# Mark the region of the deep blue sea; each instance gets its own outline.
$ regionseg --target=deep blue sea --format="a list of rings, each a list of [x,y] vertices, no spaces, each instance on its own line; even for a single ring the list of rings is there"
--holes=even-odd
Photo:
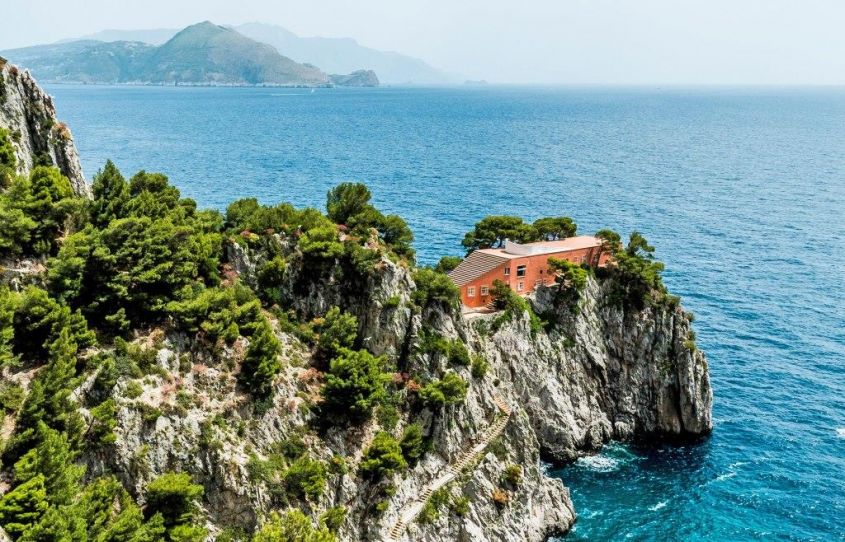
[[[71,126],[89,177],[110,157],[128,175],[141,168],[166,172],[183,193],[205,206],[222,209],[234,198],[255,196],[264,201],[323,206],[326,189],[343,180],[365,181],[372,189],[378,207],[404,216],[413,228],[421,262],[433,262],[443,254],[461,254],[460,239],[476,220],[487,214],[570,215],[585,233],[603,227],[644,232],[666,264],[665,282],[697,316],[698,344],[708,354],[715,396],[713,436],[699,445],[642,449],[612,444],[602,453],[553,472],[570,487],[579,516],[575,530],[564,540],[845,540],[845,89],[692,89],[522,88],[321,90],[169,88],[51,87],[60,116]]]

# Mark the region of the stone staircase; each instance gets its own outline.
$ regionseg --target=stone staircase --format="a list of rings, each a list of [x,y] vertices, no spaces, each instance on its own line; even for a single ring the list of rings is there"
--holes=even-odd
[[[485,449],[504,429],[509,421],[511,414],[511,409],[500,397],[494,396],[493,401],[503,414],[491,426],[486,429],[475,443],[465,450],[451,463],[444,468],[440,476],[428,484],[415,499],[405,504],[400,510],[399,518],[390,530],[386,539],[388,541],[399,541],[407,526],[415,520],[433,493],[445,486],[458,477],[463,470],[470,465],[483,454]]]

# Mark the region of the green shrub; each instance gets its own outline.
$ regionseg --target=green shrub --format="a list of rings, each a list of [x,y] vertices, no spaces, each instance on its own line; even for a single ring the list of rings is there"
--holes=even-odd
[[[0,406],[8,412],[17,412],[23,404],[26,395],[24,390],[19,384],[9,382],[3,384],[0,388]]]
[[[589,273],[585,268],[565,260],[553,258],[548,258],[549,269],[556,273],[556,281],[559,286],[556,296],[555,304],[559,305],[565,302],[573,311],[577,305],[581,293],[586,286]]]
[[[0,498],[0,523],[9,535],[15,539],[19,537],[49,509],[43,475],[38,475],[15,487]]]
[[[384,372],[385,358],[376,358],[366,351],[356,351],[341,349],[339,355],[331,361],[329,372],[326,377],[326,382],[322,389],[323,402],[321,406],[325,419],[333,419],[344,421],[359,422],[369,418],[374,407],[386,396],[385,383],[390,375]]]
[[[95,334],[89,330],[85,318],[78,312],[73,312],[50,296],[48,292],[35,286],[30,286],[18,297],[12,323],[14,328],[13,351],[23,359],[30,361],[42,361],[47,357],[50,344],[57,340],[60,330],[67,329],[69,333],[69,339],[80,348],[91,346],[96,342]]]
[[[275,511],[271,512],[267,520],[256,532],[252,538],[252,542],[336,542],[337,538],[327,527],[315,527],[307,516],[299,510],[290,510],[281,515]]]
[[[452,504],[452,510],[457,516],[462,517],[466,516],[469,512],[471,503],[470,498],[465,495],[461,496],[453,499]]]
[[[379,405],[376,413],[377,419],[381,427],[391,432],[398,422],[399,418],[399,414],[395,405],[385,401]]]
[[[511,464],[506,467],[503,476],[502,484],[507,484],[512,487],[516,487],[522,484],[523,478],[523,469],[521,465],[515,464]]]
[[[447,372],[442,379],[433,381],[423,386],[420,390],[420,397],[426,405],[435,408],[441,408],[445,406],[459,403],[464,400],[469,386],[467,382],[454,372]]]
[[[497,310],[504,311],[493,322],[492,328],[495,332],[501,325],[512,320],[514,316],[527,313],[529,317],[529,323],[532,336],[536,335],[543,327],[542,321],[537,317],[528,301],[512,290],[503,282],[499,280],[494,280],[490,293],[494,300],[494,305]]]
[[[197,525],[180,524],[173,527],[168,534],[171,542],[201,542],[205,540],[207,533],[206,529]]]
[[[88,227],[66,238],[56,258],[50,262],[49,277],[52,288],[73,306],[82,308],[89,320],[118,333],[127,332],[130,326],[160,321],[167,315],[167,304],[182,297],[183,289],[197,281],[214,286],[219,280],[219,259],[222,249],[220,230],[223,221],[218,212],[196,211],[196,205],[192,200],[180,199],[179,191],[168,183],[166,176],[141,172],[130,180],[126,199],[126,189],[115,173],[111,180],[112,186],[101,193],[101,201],[95,200],[94,205],[103,213],[103,224]]]
[[[146,496],[147,506],[145,512],[148,518],[156,514],[161,514],[164,520],[164,524],[169,528],[181,524],[189,523],[195,519],[198,511],[196,502],[204,493],[203,487],[192,483],[191,475],[185,473],[170,473],[163,474],[149,483],[146,489]]]
[[[319,337],[317,341],[317,353],[323,359],[330,360],[338,355],[342,349],[352,348],[357,337],[358,327],[358,321],[354,315],[342,311],[337,307],[331,307],[319,326]]]
[[[454,340],[449,343],[449,360],[451,364],[462,366],[470,366],[470,355],[465,345],[459,340]]]
[[[114,443],[117,439],[113,429],[117,426],[117,406],[115,400],[110,398],[90,410],[93,420],[89,430],[89,436],[96,443],[100,445],[106,445]]]
[[[368,188],[364,184],[358,183],[342,183],[328,191],[326,203],[328,217],[337,224],[345,224],[353,217],[365,211],[370,205],[371,194]]]
[[[347,474],[349,470],[346,459],[342,455],[334,454],[331,458],[329,462],[329,471],[334,474],[341,475],[341,476]]]
[[[255,198],[248,198],[235,201],[229,205],[226,211],[226,225],[227,230],[236,234],[245,231],[255,232],[276,231],[282,231],[290,233],[300,226],[308,230],[308,222],[307,215],[314,209],[306,209],[298,212],[290,203],[283,203],[273,206],[261,206]]]
[[[423,507],[418,517],[418,521],[421,523],[431,523],[438,518],[442,509],[449,504],[450,500],[449,490],[445,487],[433,492]]]
[[[90,217],[93,223],[99,228],[104,228],[113,220],[126,217],[128,212],[126,208],[130,197],[128,184],[112,161],[108,160],[103,168],[94,177],[92,185],[93,200],[90,204]]]
[[[454,256],[443,256],[438,262],[434,268],[435,271],[442,273],[448,273],[455,269],[463,260],[463,258]]]
[[[60,235],[73,231],[83,224],[85,201],[74,194],[69,180],[55,168],[38,166],[33,169],[29,177],[15,177],[10,184],[7,191],[0,193],[0,229],[3,239],[0,245],[0,255],[50,255],[55,253]],[[5,160],[2,156],[2,147],[0,147],[0,162]],[[4,169],[0,163],[0,169]]]
[[[221,339],[230,344],[241,335],[248,337],[262,326],[263,317],[260,304],[251,290],[240,283],[227,287],[207,288],[197,284],[185,288],[180,292],[178,300],[168,303],[167,310],[179,328],[190,333],[201,333],[212,342]]]
[[[473,377],[479,379],[484,377],[489,369],[489,364],[483,356],[479,355],[475,355],[472,359],[471,369],[471,373]]]
[[[16,158],[9,131],[0,127],[0,189],[4,189],[8,187],[16,173]],[[2,76],[0,76],[0,104],[2,104],[5,97],[5,89]]]
[[[356,241],[352,240],[348,240],[343,243],[345,257],[351,266],[359,276],[364,277],[375,272],[378,263],[382,257],[382,252],[377,249],[373,249],[363,246]]]
[[[322,462],[310,459],[305,456],[295,460],[287,470],[283,473],[282,480],[289,496],[300,498],[318,499],[325,489],[325,480],[326,472],[325,467]]]
[[[269,397],[272,391],[272,387],[275,377],[282,369],[279,357],[281,347],[269,323],[263,317],[256,330],[250,338],[249,345],[241,366],[241,371],[238,376],[240,384],[257,397]]]
[[[276,444],[275,449],[283,456],[288,459],[295,459],[300,457],[307,452],[307,447],[305,442],[301,436],[297,434],[295,434],[290,437],[281,441]]]
[[[363,475],[375,481],[379,481],[407,467],[407,463],[405,459],[399,442],[388,433],[379,431],[375,436],[371,444],[365,451],[360,465],[360,469]]]
[[[124,391],[124,395],[130,399],[135,399],[139,397],[143,394],[143,388],[139,382],[131,381],[126,384]]]
[[[413,276],[416,287],[411,295],[412,301],[417,305],[424,308],[434,303],[439,304],[446,308],[458,306],[460,299],[460,291],[451,278],[444,274],[428,268],[417,269]]]
[[[77,356],[77,345],[73,342],[70,328],[63,328],[49,348],[49,360],[46,366],[38,372],[31,383],[29,391],[19,412],[14,435],[4,450],[4,462],[9,465],[38,443],[44,430],[47,429],[59,431],[77,446],[83,429],[83,421],[79,415],[73,393],[79,383],[76,376]]]
[[[282,305],[284,300],[283,297],[283,282],[287,264],[285,260],[282,256],[276,256],[263,264],[257,271],[257,282],[259,297],[268,305]]]
[[[409,464],[415,464],[422,456],[424,452],[424,439],[422,430],[420,425],[416,423],[412,423],[405,427],[400,440],[400,446],[403,456]]]
[[[336,226],[332,224],[327,224],[313,228],[301,236],[298,245],[303,254],[311,259],[324,260],[330,260],[338,258],[344,254],[344,246],[339,240]]]
[[[347,509],[342,506],[338,506],[327,509],[324,513],[320,515],[320,524],[333,533],[337,533],[345,520],[347,513]]]
[[[612,263],[605,272],[614,280],[615,287],[614,298],[627,307],[639,310],[648,304],[665,303],[670,306],[677,306],[679,300],[669,295],[662,281],[663,264],[654,259],[654,249],[639,232],[632,232],[627,245],[623,249],[620,236],[616,233],[609,230],[602,230],[595,235],[603,239],[603,249],[612,255]]]
[[[433,354],[447,356],[450,350],[450,342],[442,336],[425,328],[421,330],[420,336],[419,351],[426,354]]]
[[[400,305],[401,299],[398,295],[394,295],[383,302],[382,307],[384,309],[392,309],[396,308]]]

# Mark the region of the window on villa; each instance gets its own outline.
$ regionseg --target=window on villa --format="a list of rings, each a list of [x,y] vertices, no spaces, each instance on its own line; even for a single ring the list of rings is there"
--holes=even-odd
[[[522,265],[517,267],[517,277],[524,277],[526,273],[526,265]]]
[[[487,296],[489,292],[489,290],[488,286],[481,286],[480,291],[481,296]]]
[[[470,297],[474,297],[475,295],[475,287],[468,287],[467,290],[467,296]]]
[[[535,288],[541,284],[541,280],[537,279],[536,281],[535,279],[535,285],[534,283]]]
[[[510,274],[510,267],[506,267],[505,269],[504,267],[504,274],[505,276],[509,276]]]
[[[517,291],[523,291],[524,287],[524,282],[522,281],[518,281],[517,286]]]

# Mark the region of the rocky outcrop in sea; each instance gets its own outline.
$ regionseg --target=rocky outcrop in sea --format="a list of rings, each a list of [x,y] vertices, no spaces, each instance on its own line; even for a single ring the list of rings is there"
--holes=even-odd
[[[338,75],[334,74],[330,75],[331,83],[336,86],[347,87],[378,87],[380,83],[376,73],[372,70],[358,70],[347,75]]]

